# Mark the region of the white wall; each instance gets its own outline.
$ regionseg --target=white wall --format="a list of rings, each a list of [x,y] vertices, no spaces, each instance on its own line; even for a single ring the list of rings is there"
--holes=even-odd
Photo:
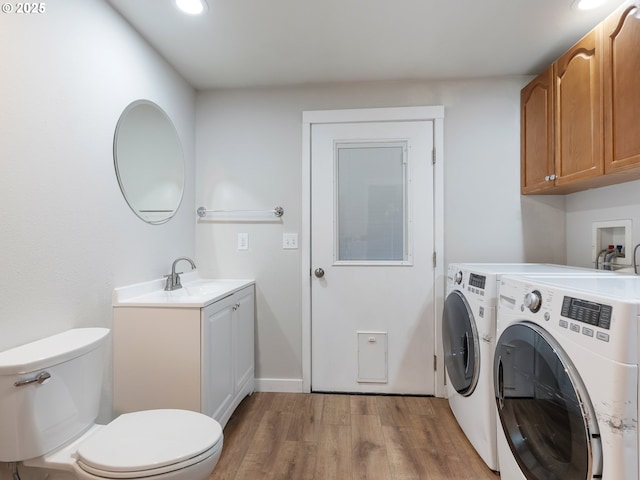
[[[0,351],[74,327],[111,326],[111,294],[114,287],[159,277],[170,269],[172,260],[181,255],[195,255],[194,172],[195,93],[191,87],[171,68],[102,0],[68,0],[46,3],[47,11],[39,15],[0,14],[0,56],[3,65],[0,83],[0,201],[1,207],[0,274]],[[129,209],[120,192],[113,165],[112,146],[114,130],[121,111],[134,99],[147,98],[161,105],[176,124],[186,157],[186,192],[178,215],[165,225],[146,225]],[[111,417],[111,368],[107,368],[101,419]]]
[[[594,267],[595,258],[592,253],[592,223],[596,222],[628,219],[632,219],[632,241],[630,246],[626,246],[628,255],[632,255],[634,246],[640,243],[640,180],[626,183],[595,189],[568,195],[566,199],[567,260],[569,264],[584,267]],[[637,260],[640,261],[640,253]]]
[[[509,78],[468,81],[367,83],[287,88],[202,91],[197,96],[196,171],[196,202],[210,208],[270,208],[278,204],[286,208],[282,224],[220,223],[199,224],[196,229],[196,248],[201,270],[206,274],[219,277],[251,277],[257,280],[257,339],[256,376],[261,379],[301,379],[301,251],[282,250],[282,232],[301,232],[301,115],[306,110],[424,105],[445,105],[445,261],[524,261],[565,262],[564,197],[519,197],[519,93],[527,78]],[[237,232],[249,232],[249,251],[236,250]]]

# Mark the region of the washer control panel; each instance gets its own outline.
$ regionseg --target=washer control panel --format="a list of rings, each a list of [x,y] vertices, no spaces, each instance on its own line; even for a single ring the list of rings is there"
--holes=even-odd
[[[477,274],[471,273],[469,277],[469,281],[468,282],[469,286],[477,288],[484,289],[485,287],[486,280],[486,276]]]
[[[612,310],[611,306],[588,301],[568,296],[564,296],[562,306],[561,315],[564,317],[608,330],[611,326]]]

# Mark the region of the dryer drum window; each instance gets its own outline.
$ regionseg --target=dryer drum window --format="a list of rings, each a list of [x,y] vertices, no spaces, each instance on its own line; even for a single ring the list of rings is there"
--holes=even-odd
[[[593,459],[591,430],[588,419],[595,417],[583,383],[570,360],[556,341],[543,329],[536,325],[524,322],[513,324],[506,328],[498,340],[494,361],[494,384],[500,421],[511,450],[522,471],[528,480],[583,480],[592,478]]]
[[[464,396],[470,396],[476,388],[480,367],[479,348],[479,342],[475,320],[472,312],[463,294],[455,290],[450,293],[445,301],[443,316],[443,346],[445,357],[445,365],[452,385],[458,393]]]

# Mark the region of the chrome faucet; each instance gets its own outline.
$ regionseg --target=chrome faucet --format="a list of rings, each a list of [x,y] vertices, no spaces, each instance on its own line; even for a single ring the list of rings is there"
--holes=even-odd
[[[165,291],[171,291],[176,290],[182,288],[180,276],[183,272],[175,272],[177,262],[182,261],[182,260],[187,261],[190,263],[192,270],[195,270],[196,268],[194,261],[187,257],[180,257],[173,262],[172,266],[171,273],[165,276],[167,280],[166,279]]]

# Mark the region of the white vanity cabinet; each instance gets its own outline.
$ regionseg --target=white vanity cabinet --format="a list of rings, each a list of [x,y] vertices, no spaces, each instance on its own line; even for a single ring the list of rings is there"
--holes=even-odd
[[[254,391],[254,323],[255,299],[254,284],[237,284],[228,295],[221,294],[212,302],[199,307],[184,301],[159,306],[150,302],[130,300],[114,306],[113,329],[114,407],[116,414],[148,409],[175,408],[198,411],[213,417],[224,426],[235,409],[245,396]]]
[[[214,418],[224,425],[242,399],[254,391],[254,296],[253,287],[248,287],[227,298],[208,306],[202,310],[202,351],[203,367],[202,412]]]

